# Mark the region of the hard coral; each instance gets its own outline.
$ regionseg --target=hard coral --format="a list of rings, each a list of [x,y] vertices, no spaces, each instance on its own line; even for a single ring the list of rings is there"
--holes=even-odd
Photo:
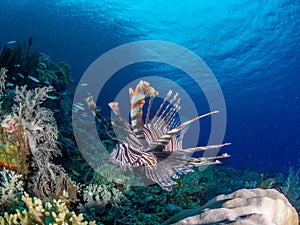
[[[18,204],[24,189],[24,185],[22,179],[23,176],[12,171],[11,170],[3,169],[0,173],[0,207],[9,210]]]
[[[272,189],[262,190],[264,189],[242,189],[227,195],[219,195],[200,208],[196,209],[183,211],[177,214],[167,221],[162,224],[165,225],[171,224],[175,225],[188,224],[192,225],[195,224],[199,225],[218,224],[220,223],[236,225],[241,224],[257,224],[266,225],[281,224],[298,225],[298,215],[296,211],[289,202],[287,198],[276,190]]]
[[[43,203],[40,199],[36,198],[32,198],[26,193],[22,196],[22,200],[26,203],[27,209],[22,211],[23,212],[18,211],[14,214],[5,213],[4,217],[0,217],[0,224],[5,225],[23,225],[25,224],[30,225],[37,224],[41,225],[52,224],[77,225],[96,225],[96,222],[88,222],[84,221],[84,218],[82,214],[76,215],[76,213],[68,209],[64,201],[60,200],[53,200],[53,202],[49,202]]]
[[[89,184],[83,191],[83,198],[85,203],[84,206],[87,209],[91,209],[95,210],[96,214],[100,214],[104,213],[106,205],[109,203],[115,204],[120,203],[121,199],[124,197],[122,193],[118,189],[114,188],[108,188],[108,186],[103,185]]]

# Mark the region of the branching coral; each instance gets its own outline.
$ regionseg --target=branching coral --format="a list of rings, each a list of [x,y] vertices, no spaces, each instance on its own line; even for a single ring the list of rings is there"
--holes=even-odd
[[[44,87],[31,90],[26,90],[26,86],[17,87],[15,91],[15,100],[16,104],[12,107],[14,117],[18,120],[20,125],[27,131],[26,133],[31,154],[33,159],[32,166],[36,172],[31,186],[35,194],[41,198],[44,198],[48,196],[55,197],[59,196],[66,187],[69,181],[65,172],[61,166],[56,165],[51,162],[52,157],[61,154],[58,148],[57,143],[58,132],[56,123],[51,110],[41,106],[42,103],[49,97],[49,93],[54,89],[51,87]]]
[[[18,210],[16,214],[11,214],[5,213],[4,217],[0,217],[0,224],[5,225],[22,225],[26,224],[31,225],[36,224],[41,225],[52,224],[75,225],[95,225],[95,222],[85,222],[82,214],[76,215],[76,213],[68,209],[66,204],[62,199],[57,200],[53,200],[53,202],[49,202],[43,203],[40,199],[36,198],[32,198],[26,193],[22,196],[22,200],[25,202],[28,209],[21,212]]]
[[[2,97],[4,89],[5,89],[5,83],[7,76],[6,74],[8,70],[5,68],[1,68],[0,71],[0,97]],[[2,102],[1,100],[0,103],[0,107],[1,109]]]
[[[107,186],[103,185],[89,184],[83,191],[83,198],[85,203],[84,206],[87,209],[94,209],[96,212],[96,214],[102,214],[105,210],[106,205],[109,203],[115,204],[116,203],[120,203],[121,199],[124,197],[122,193],[118,189],[114,188],[109,189]]]
[[[129,177],[127,177],[121,169],[113,165],[109,164],[103,164],[105,165],[100,165],[96,172],[94,176],[93,181],[98,184],[108,184],[113,182],[124,186],[125,189],[129,184]]]
[[[0,207],[4,207],[7,210],[9,210],[19,203],[20,198],[21,200],[21,196],[23,193],[24,187],[22,179],[22,175],[18,174],[13,171],[5,169],[3,169],[0,173],[1,180],[0,187]]]
[[[5,89],[5,85],[6,77],[7,77],[6,72],[9,71],[5,68],[1,68],[0,71],[0,94],[2,94],[4,89]]]

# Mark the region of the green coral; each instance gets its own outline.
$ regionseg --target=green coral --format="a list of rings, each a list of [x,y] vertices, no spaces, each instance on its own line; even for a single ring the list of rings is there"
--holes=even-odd
[[[12,128],[6,126],[5,121],[11,121],[15,120],[17,124],[18,120],[15,118],[8,117],[1,123],[0,130],[0,163],[2,167],[13,169],[22,174],[27,174],[29,170],[28,158],[30,154],[29,149],[26,133],[22,126],[14,126],[13,130],[10,132],[7,130]]]
[[[69,84],[73,83],[74,81],[71,76],[71,68],[68,64],[64,62],[60,62],[58,66],[60,74],[59,79],[60,83],[65,86],[67,86]]]
[[[295,207],[298,212],[300,211],[300,177],[300,169],[297,170],[292,167],[289,168],[289,173],[287,178],[283,185],[282,189],[284,194],[289,200],[294,207]]]

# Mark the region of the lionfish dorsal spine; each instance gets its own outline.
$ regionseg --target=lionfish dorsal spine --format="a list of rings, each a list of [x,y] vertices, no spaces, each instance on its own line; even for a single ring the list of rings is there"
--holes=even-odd
[[[180,97],[174,104],[169,111],[164,117],[164,119],[160,124],[159,130],[160,129],[161,129],[164,124],[164,129],[165,131],[169,130],[173,128],[176,120],[175,117],[179,110],[180,110],[180,105],[179,107],[180,101]]]
[[[111,102],[108,104],[110,108],[111,108],[114,113],[122,123],[122,128],[125,130],[131,130],[130,124],[128,123],[126,119],[123,118],[119,109],[119,103],[117,102]]]
[[[153,103],[154,100],[156,96],[152,94],[151,93],[148,105],[146,117],[145,122],[147,124],[149,124],[150,120],[150,115]]]
[[[155,124],[155,126],[159,129],[164,129],[162,130],[167,131],[168,126],[166,125],[170,122],[166,119],[168,118],[170,113],[171,113],[174,106],[173,105],[177,98],[178,94],[179,93],[176,93],[171,100],[167,105],[159,117]]]
[[[154,125],[155,125],[156,122],[159,118],[160,111],[164,108],[163,107],[167,101],[171,96],[172,95],[172,91],[170,90],[169,90],[166,96],[163,100],[157,111],[155,115],[151,121],[151,124]]]
[[[144,124],[143,119],[143,107],[145,103],[145,97],[149,95],[152,96],[156,96],[158,93],[154,88],[150,86],[148,82],[144,81],[140,81],[136,88],[134,90],[131,88],[129,89],[130,101],[130,110],[131,126],[138,139],[144,141],[145,139],[143,131]]]

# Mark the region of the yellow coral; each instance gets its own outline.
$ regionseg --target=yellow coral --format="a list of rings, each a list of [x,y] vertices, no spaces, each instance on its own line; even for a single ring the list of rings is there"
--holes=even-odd
[[[53,202],[47,202],[43,204],[41,200],[36,197],[32,198],[25,192],[21,199],[26,203],[28,210],[23,210],[22,212],[18,211],[14,214],[9,214],[5,211],[4,217],[0,217],[0,225],[34,225],[36,224],[43,225],[47,224],[52,225],[56,225],[60,224],[67,225],[97,225],[94,221],[89,222],[85,221],[82,214],[76,215],[76,213],[68,209],[64,201],[60,199],[61,200],[53,200]]]

